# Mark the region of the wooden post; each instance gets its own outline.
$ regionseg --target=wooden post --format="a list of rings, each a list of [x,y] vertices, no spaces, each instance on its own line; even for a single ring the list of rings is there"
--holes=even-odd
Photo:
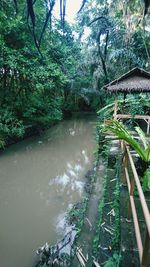
[[[134,175],[132,175],[131,180],[131,185],[129,195],[129,199],[128,206],[127,215],[128,219],[131,219],[132,215],[131,217],[132,213],[130,201],[130,196],[133,196],[134,190],[135,181],[134,180]]]
[[[114,111],[113,118],[116,120],[117,111],[118,107],[117,99],[115,99]]]
[[[120,145],[122,153],[126,152],[125,151],[125,144],[123,140],[120,140]]]
[[[121,180],[123,185],[126,185],[127,182],[126,177],[125,168],[127,168],[128,164],[128,156],[126,151],[124,152],[123,163],[123,168],[122,179]]]

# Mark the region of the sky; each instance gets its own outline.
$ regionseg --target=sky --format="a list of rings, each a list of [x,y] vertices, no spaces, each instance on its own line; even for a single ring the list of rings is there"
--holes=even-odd
[[[81,7],[83,0],[66,0],[66,13],[65,20],[72,24],[75,23],[75,16],[76,18],[77,13]],[[56,18],[60,19],[60,9],[59,0],[56,0],[56,4],[54,10],[54,12],[53,13]],[[87,27],[84,27],[84,32],[82,37],[82,41],[86,41],[87,38],[91,32],[91,29]],[[76,34],[74,31],[74,36],[76,36]]]
[[[70,23],[73,23],[76,15],[80,8],[82,4],[82,0],[66,0],[66,15],[65,19]],[[56,3],[55,9],[54,12],[54,16],[58,18],[59,17],[60,19],[60,13],[59,0],[57,0]]]

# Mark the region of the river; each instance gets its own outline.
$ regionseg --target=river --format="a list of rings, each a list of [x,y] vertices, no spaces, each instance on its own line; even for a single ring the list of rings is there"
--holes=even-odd
[[[92,167],[93,155],[96,145],[94,138],[94,130],[93,123],[96,116],[87,115],[81,116],[75,116],[72,118],[61,122],[45,132],[42,136],[32,137],[11,146],[1,153],[0,158],[0,266],[5,267],[32,267],[35,260],[35,250],[47,241],[52,245],[60,239],[61,239],[64,233],[65,223],[65,216],[68,209],[75,203],[81,200],[85,181],[85,174]]]

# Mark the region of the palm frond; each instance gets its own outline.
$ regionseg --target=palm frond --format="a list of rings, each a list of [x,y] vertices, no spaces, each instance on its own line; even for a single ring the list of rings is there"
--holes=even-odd
[[[145,134],[140,127],[135,127],[135,129],[137,132],[139,136],[141,141],[142,141],[144,148],[147,149],[149,144],[146,138]]]
[[[134,138],[121,122],[116,121],[118,120],[112,120],[108,125],[104,126],[103,130],[104,132],[111,131],[119,140],[123,140],[127,142],[128,144],[132,146],[132,147],[145,162],[149,162],[150,160],[150,146],[145,147],[147,148],[141,146],[141,144],[136,140]],[[144,139],[144,136],[141,137]]]

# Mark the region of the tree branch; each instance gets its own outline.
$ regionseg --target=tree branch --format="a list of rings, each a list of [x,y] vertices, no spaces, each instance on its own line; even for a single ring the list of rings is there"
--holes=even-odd
[[[46,19],[44,24],[43,27],[39,40],[39,49],[40,47],[43,36],[44,33],[46,29],[49,19],[50,18],[51,18],[53,8],[55,4],[56,0],[52,0],[51,5],[50,3],[50,8],[46,16]]]
[[[106,38],[104,52],[104,59],[106,62],[107,52],[107,48],[109,36],[109,31],[107,29],[106,34]]]
[[[100,39],[102,32],[102,30],[100,30],[97,36],[97,41],[98,51],[99,57],[100,57],[103,69],[106,80],[107,83],[108,80],[108,75],[106,65],[105,59],[102,54],[102,52],[100,46]]]
[[[83,0],[82,3],[82,4],[78,12],[76,13],[80,13],[85,5],[87,1],[88,0]]]
[[[99,17],[98,17],[92,20],[88,25],[89,26],[95,22],[102,19],[106,21],[108,25],[110,24],[108,19],[106,17],[102,16],[101,16]]]

